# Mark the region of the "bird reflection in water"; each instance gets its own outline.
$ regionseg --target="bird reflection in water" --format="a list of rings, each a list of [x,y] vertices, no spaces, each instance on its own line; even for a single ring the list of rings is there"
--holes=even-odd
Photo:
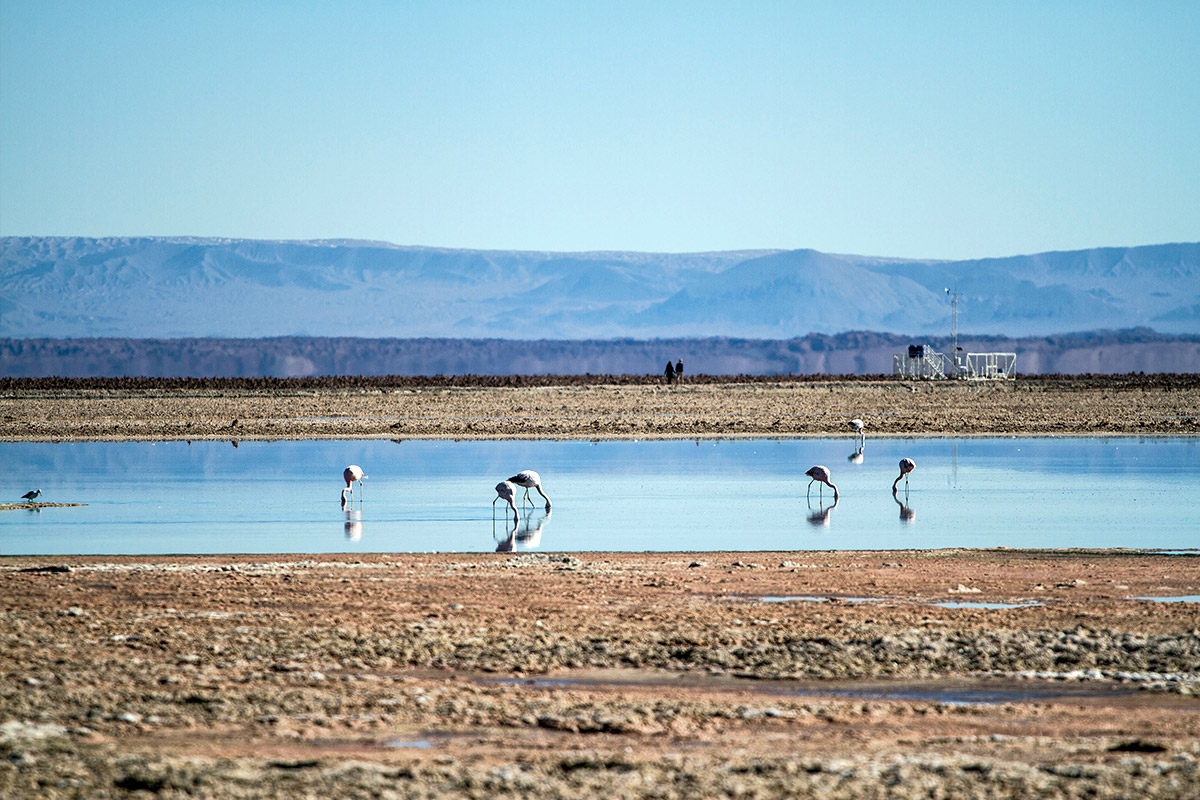
[[[896,488],[893,488],[893,497],[895,501],[900,508],[899,516],[901,521],[907,524],[911,524],[915,523],[915,511],[908,503],[908,493],[906,488],[904,499],[900,499]]]
[[[847,457],[849,462],[856,464],[860,464],[863,462],[864,454],[863,456],[864,447],[862,443],[856,444],[854,452]]]
[[[543,528],[551,517],[551,512],[547,511],[543,514],[529,514],[521,521],[509,522],[505,516],[504,538],[500,539],[494,518],[493,523],[493,537],[498,542],[496,552],[512,552],[518,544],[522,549],[531,550],[539,547]]]
[[[362,511],[361,509],[350,508],[345,510],[344,532],[346,540],[353,541],[357,541],[361,539],[363,530]]]
[[[837,507],[838,500],[836,496],[831,505],[825,506],[820,500],[817,507],[814,511],[811,502],[809,504],[810,513],[807,518],[808,522],[815,526],[822,527],[829,526],[832,511]]]

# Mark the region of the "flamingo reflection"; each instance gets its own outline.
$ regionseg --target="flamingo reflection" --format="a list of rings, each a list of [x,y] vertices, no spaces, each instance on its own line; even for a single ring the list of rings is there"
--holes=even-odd
[[[528,515],[522,520],[506,524],[503,539],[496,538],[495,524],[493,530],[493,535],[498,542],[496,552],[512,552],[518,544],[523,549],[529,550],[539,548],[542,531],[552,513],[546,512],[543,516]]]
[[[817,509],[813,510],[810,502],[809,508],[812,513],[808,515],[807,519],[810,524],[819,527],[825,527],[829,526],[831,513],[838,506],[838,500],[835,496],[833,503],[827,507],[819,503]]]
[[[895,501],[900,508],[899,516],[901,521],[908,524],[913,524],[915,521],[915,512],[908,503],[908,493],[906,488],[905,496],[903,501],[898,497],[897,489],[893,488],[893,497]]]
[[[352,509],[345,509],[344,535],[346,539],[350,541],[357,541],[361,539],[363,530],[362,513],[361,509]]]

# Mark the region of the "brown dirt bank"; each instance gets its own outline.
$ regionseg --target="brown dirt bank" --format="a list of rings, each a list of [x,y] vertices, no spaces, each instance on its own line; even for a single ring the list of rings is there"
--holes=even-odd
[[[1147,434],[1200,435],[1200,375],[1129,375],[1125,376],[1040,376],[995,383],[911,382],[882,377],[691,377],[682,385],[667,386],[659,379],[637,376],[553,376],[392,378],[228,379],[9,379],[0,381],[0,440],[417,437],[606,437],[847,435],[847,420],[862,417],[869,435]]]
[[[896,797],[1195,797],[1200,791],[1200,630],[1196,606],[1129,599],[1139,595],[1200,594],[1200,557],[1124,551],[991,551],[648,554],[428,554],[285,557],[14,557],[0,561],[0,795],[7,797],[121,797],[137,789],[164,797]],[[939,686],[1029,688],[1033,699],[963,705],[939,700]],[[1042,602],[1039,606],[1000,610],[940,608],[930,601]],[[879,687],[916,687],[934,692],[929,698],[891,697]],[[826,602],[764,602],[761,597],[834,596]],[[853,603],[842,597],[882,597],[886,602]]]

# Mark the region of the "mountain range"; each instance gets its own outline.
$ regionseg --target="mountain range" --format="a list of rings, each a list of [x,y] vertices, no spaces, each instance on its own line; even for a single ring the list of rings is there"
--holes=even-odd
[[[674,254],[623,252],[569,253],[440,249],[351,240],[271,241],[183,237],[103,238],[15,237],[0,238],[0,336],[15,338],[246,338],[279,336],[552,340],[634,338],[739,337],[785,340],[813,332],[886,331],[916,336],[949,333],[951,312],[947,289],[958,292],[960,332],[1021,338],[1100,329],[1147,328],[1174,335],[1200,333],[1200,242],[1107,248],[961,261],[920,260],[831,254],[810,250],[760,250]]]

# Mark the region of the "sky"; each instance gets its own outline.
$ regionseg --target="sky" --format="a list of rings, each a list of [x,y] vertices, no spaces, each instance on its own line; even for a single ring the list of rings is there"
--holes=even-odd
[[[197,236],[274,239],[355,238],[451,248],[684,252],[782,247],[897,257],[953,259],[1200,240],[1200,3],[1190,0],[987,2],[363,2],[0,0],[0,235]]]

